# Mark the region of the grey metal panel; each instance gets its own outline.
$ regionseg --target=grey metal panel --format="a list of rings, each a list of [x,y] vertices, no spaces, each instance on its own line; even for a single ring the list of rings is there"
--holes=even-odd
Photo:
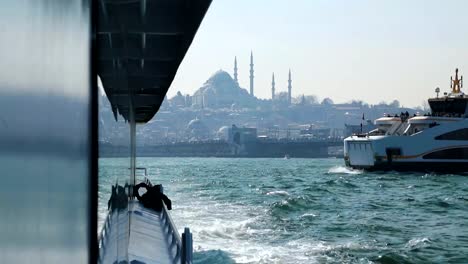
[[[135,0],[131,1],[113,0],[99,0],[99,9],[97,29],[98,63],[98,71],[107,95],[113,107],[114,111],[118,111],[126,120],[130,120],[130,109],[134,110],[136,123],[143,123],[148,122],[158,110],[182,60],[186,53],[205,14],[212,0]]]
[[[79,0],[61,1],[30,0],[26,1],[1,1],[0,6],[1,39],[0,44],[0,213],[0,263],[85,263],[89,261],[92,244],[96,230],[92,230],[91,203],[90,183],[91,175],[91,137],[90,114],[92,97],[90,83],[90,15],[88,3]]]

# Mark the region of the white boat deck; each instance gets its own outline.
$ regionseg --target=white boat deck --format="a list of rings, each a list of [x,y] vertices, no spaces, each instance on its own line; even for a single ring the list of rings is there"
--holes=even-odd
[[[177,246],[173,236],[168,232],[167,223],[167,219],[164,219],[164,213],[155,211],[144,207],[137,201],[129,201],[128,210],[114,211],[110,218],[106,229],[107,235],[103,234],[106,238],[102,240],[100,263],[119,263],[122,261],[135,264],[145,263],[146,264],[151,263],[158,264],[180,263],[180,256],[177,255]]]
[[[130,263],[135,260],[139,262],[161,264],[170,263],[174,263],[175,261],[171,252],[169,252],[171,237],[170,239],[164,230],[161,217],[161,213],[144,207],[138,202],[132,202],[129,204],[130,224],[130,230],[128,252],[129,261]]]

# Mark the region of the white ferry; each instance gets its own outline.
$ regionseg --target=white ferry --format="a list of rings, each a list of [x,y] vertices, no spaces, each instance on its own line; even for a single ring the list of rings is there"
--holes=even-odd
[[[458,78],[458,69],[456,69],[455,78],[451,78],[451,92],[439,97],[440,89],[436,89],[437,97],[427,100],[432,111],[428,114],[411,116],[404,114],[397,116],[387,116],[374,120],[377,128],[365,134],[356,134],[344,139],[344,157],[346,165],[353,168],[369,170],[390,170],[454,172],[468,172],[468,96],[461,91],[463,87],[463,78]]]

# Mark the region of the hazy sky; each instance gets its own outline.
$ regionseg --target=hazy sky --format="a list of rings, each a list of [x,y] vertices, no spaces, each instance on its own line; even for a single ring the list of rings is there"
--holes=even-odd
[[[277,92],[287,91],[287,72],[291,67],[293,78],[293,96],[304,94],[314,94],[320,98],[329,97],[338,102],[360,99],[372,103],[397,99],[405,106],[417,106],[434,94],[435,87],[440,86],[442,91],[448,91],[450,78],[457,66],[468,77],[468,1],[462,0],[290,0],[214,0],[190,48],[168,93],[171,98],[177,91],[193,94],[216,70],[223,69],[232,75],[234,55],[238,60],[240,86],[249,89],[248,69],[250,50],[254,52],[255,76],[255,96],[262,98],[271,98],[271,73],[275,72]]]

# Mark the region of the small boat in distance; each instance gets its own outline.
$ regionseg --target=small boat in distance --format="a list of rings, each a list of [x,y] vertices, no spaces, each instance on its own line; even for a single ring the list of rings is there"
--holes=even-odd
[[[400,115],[382,117],[374,121],[377,128],[367,133],[356,134],[344,139],[344,159],[347,166],[353,168],[369,170],[392,170],[415,171],[456,172],[468,172],[468,96],[461,91],[463,87],[463,78],[458,76],[458,69],[455,70],[455,78],[451,78],[451,92],[439,97],[440,88],[436,89],[437,97],[428,100],[431,112],[423,115],[410,116],[407,112]]]

